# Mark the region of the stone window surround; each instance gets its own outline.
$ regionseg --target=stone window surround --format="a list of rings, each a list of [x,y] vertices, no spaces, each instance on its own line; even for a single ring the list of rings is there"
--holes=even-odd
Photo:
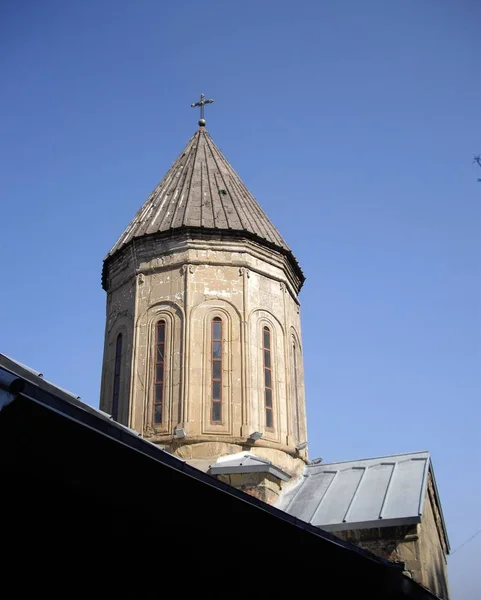
[[[283,355],[284,357],[284,337],[282,331],[282,325],[273,314],[264,309],[256,309],[249,316],[249,320],[253,320],[257,336],[257,355],[252,357],[253,363],[253,368],[257,362],[258,368],[258,373],[257,377],[259,394],[258,402],[259,406],[258,419],[259,430],[264,432],[266,439],[278,442],[280,417],[279,412],[280,408],[279,403],[285,401],[279,392],[278,369],[284,370]],[[271,357],[271,379],[272,401],[272,427],[266,427],[265,386],[264,361],[264,340],[263,336],[265,327],[269,330],[270,335]],[[277,363],[281,359],[281,366]]]
[[[223,333],[224,330],[222,318],[218,317],[213,317],[211,324],[211,407],[211,424],[222,423],[223,415],[223,398],[224,394],[222,389],[223,385],[223,350],[224,346]],[[218,358],[215,354],[214,349],[214,343],[220,343],[220,355]],[[219,397],[216,399],[214,391],[216,382],[220,382],[220,386]],[[214,370],[215,364],[220,364],[220,374],[217,378]],[[219,405],[219,418],[214,414],[216,410],[216,405]],[[220,331],[219,336],[216,335],[216,325],[220,325]]]
[[[266,429],[274,430],[274,399],[273,378],[274,374],[273,369],[273,354],[271,330],[267,325],[264,325],[262,329],[262,347],[263,361],[264,383],[264,400],[265,422]],[[268,391],[270,394],[270,407],[268,404],[267,399]],[[266,367],[266,361],[267,355],[269,358],[269,365]],[[268,344],[266,344],[266,332],[268,336]],[[268,375],[269,373],[269,385],[267,385]]]
[[[195,310],[200,310],[202,315],[204,336],[203,343],[205,361],[203,369],[204,379],[202,387],[204,420],[203,434],[216,433],[231,434],[232,424],[232,359],[232,341],[233,333],[232,329],[237,321],[240,328],[240,318],[232,305],[224,300],[217,299],[212,306],[198,305]],[[222,403],[221,422],[212,421],[212,374],[213,370],[212,357],[212,324],[215,318],[222,320],[222,389],[221,393]],[[222,302],[223,306],[218,303]]]
[[[110,342],[108,352],[109,360],[112,365],[115,365],[116,347],[116,343],[119,335],[122,335],[122,347],[121,364],[119,382],[118,407],[117,412],[117,421],[121,423],[125,423],[128,415],[123,413],[128,410],[128,406],[124,406],[125,398],[129,399],[129,390],[125,389],[128,382],[128,375],[126,365],[126,359],[128,356],[128,327],[120,318],[108,334]],[[101,410],[104,410],[113,416],[114,378],[114,373],[111,371],[111,376],[105,379],[106,388],[105,393],[107,400],[106,406]]]
[[[299,336],[295,329],[291,327],[290,344],[291,378],[291,408],[292,412],[291,427],[291,432],[297,443],[303,442],[306,435],[304,424],[305,414],[303,410],[304,403],[303,398],[303,389],[299,390],[300,383],[304,381],[302,370],[302,348]]]
[[[112,397],[112,418],[118,422],[119,408],[120,391],[122,368],[122,350],[123,336],[121,331],[116,337],[113,380]]]
[[[146,369],[146,382],[153,382],[147,386],[148,391],[145,419],[146,426],[153,428],[156,432],[163,433],[170,433],[173,421],[177,420],[171,416],[173,399],[172,394],[172,385],[173,373],[172,354],[174,350],[175,343],[173,336],[175,328],[176,308],[164,302],[149,308],[150,315],[147,321],[147,326],[149,331],[148,350],[148,355]],[[164,385],[162,401],[162,423],[154,423],[154,413],[155,387],[154,383],[155,379],[156,358],[157,324],[162,321],[165,321],[164,338]]]
[[[152,402],[152,414],[153,426],[162,425],[164,418],[165,408],[165,404],[164,400],[165,396],[165,364],[167,356],[166,349],[166,331],[167,325],[165,319],[161,317],[155,325],[155,334],[154,365],[154,371],[153,386],[154,388]],[[160,420],[157,422],[155,417],[156,407],[160,405]],[[162,346],[162,360],[158,361],[159,355],[159,346]],[[158,402],[157,395],[159,387],[161,390],[161,398]],[[161,367],[161,379],[158,378],[159,367]],[[162,337],[160,342],[159,335],[160,330],[162,333]]]

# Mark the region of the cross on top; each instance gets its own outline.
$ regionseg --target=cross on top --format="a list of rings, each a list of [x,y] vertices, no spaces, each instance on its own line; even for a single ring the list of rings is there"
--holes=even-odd
[[[200,101],[191,104],[191,107],[200,107],[200,115],[199,126],[204,127],[206,123],[205,119],[204,118],[204,106],[207,104],[213,103],[215,101],[212,99],[205,99],[204,93],[200,95]]]

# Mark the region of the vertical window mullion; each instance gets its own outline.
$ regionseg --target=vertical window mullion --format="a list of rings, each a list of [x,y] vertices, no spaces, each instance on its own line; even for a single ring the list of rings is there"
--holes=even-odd
[[[264,383],[265,418],[265,423],[267,428],[272,429],[274,428],[273,408],[273,392],[272,369],[271,335],[270,331],[268,327],[263,327],[263,361]]]
[[[222,357],[223,353],[222,332],[222,320],[217,317],[213,319],[211,327],[211,394],[212,398],[211,417],[211,423],[222,423],[222,382],[223,370]]]
[[[164,397],[165,387],[164,383],[165,365],[165,321],[162,320],[157,323],[156,328],[155,356],[154,367],[154,385],[153,408],[153,419],[154,425],[160,425],[163,423],[164,413]]]

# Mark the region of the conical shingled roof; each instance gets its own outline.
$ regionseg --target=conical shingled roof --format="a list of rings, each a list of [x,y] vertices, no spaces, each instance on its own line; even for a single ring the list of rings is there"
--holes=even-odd
[[[184,150],[151,194],[109,253],[107,259],[134,239],[148,235],[187,229],[203,229],[213,232],[241,232],[279,250],[289,258],[302,281],[304,277],[289,247],[216,145],[207,131],[202,126],[191,138]]]

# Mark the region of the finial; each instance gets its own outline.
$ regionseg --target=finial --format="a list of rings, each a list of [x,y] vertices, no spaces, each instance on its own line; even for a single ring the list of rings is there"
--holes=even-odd
[[[200,107],[200,119],[198,123],[200,127],[205,127],[206,123],[205,119],[204,118],[204,106],[207,104],[213,103],[215,101],[212,99],[205,99],[204,93],[200,95],[200,101],[191,104],[191,107]]]

